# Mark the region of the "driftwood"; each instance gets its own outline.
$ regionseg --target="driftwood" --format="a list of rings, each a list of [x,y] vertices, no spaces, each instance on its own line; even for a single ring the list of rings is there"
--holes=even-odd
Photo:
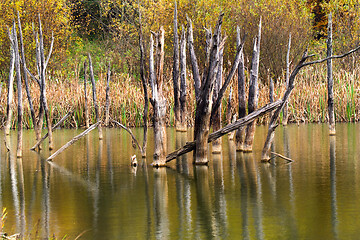
[[[329,134],[331,135],[336,135],[335,126],[334,103],[333,82],[332,61],[330,58],[328,61],[327,59],[327,71],[328,91],[328,108],[329,128]],[[332,56],[333,52],[332,47],[332,14],[330,13],[328,17],[328,28],[327,49],[327,57],[328,57]]]
[[[110,119],[111,122],[122,128],[128,132],[131,136],[133,141],[133,144],[134,142],[140,151],[143,156],[142,150],[143,152],[143,150],[140,146],[136,138],[133,134],[131,130],[126,127],[122,124],[112,119]]]
[[[282,100],[278,100],[273,103],[271,103],[265,106],[242,118],[237,120],[236,122],[232,123],[217,131],[210,134],[208,138],[207,142],[211,142],[216,139],[223,136],[230,132],[237,130],[239,127],[244,126],[251,122],[267,113],[272,111],[277,108],[282,104]],[[186,143],[186,145],[167,155],[166,160],[166,162],[169,162],[177,157],[192,151],[196,149],[195,148],[196,142],[194,141],[192,142]]]
[[[143,38],[142,29],[141,16],[141,12],[139,8],[139,36],[140,56],[140,74],[142,82],[143,89],[144,95],[144,103],[143,120],[143,124],[144,124],[143,128],[143,132],[144,138],[143,137],[142,156],[143,158],[146,157],[147,134],[148,118],[148,110],[149,102],[147,86],[147,81],[145,75],[145,54]]]
[[[178,31],[177,10],[177,4],[175,0],[174,3],[174,16],[173,21],[174,27],[173,31],[174,31],[173,45],[174,43],[173,50],[173,70],[172,75],[173,79],[174,101],[174,109],[175,125],[177,132],[179,128],[179,132],[181,129],[180,125],[179,127],[181,121],[180,116],[181,118],[180,109],[180,103],[179,72],[179,40]]]
[[[9,29],[9,36],[11,44],[10,45],[10,68],[8,82],[8,94],[7,99],[6,118],[5,131],[5,135],[9,135],[10,133],[10,129],[12,124],[13,106],[13,99],[14,89],[13,85],[14,81],[14,77],[15,59],[15,55],[13,43],[14,39],[11,32],[16,31],[15,30],[14,26],[11,31]]]
[[[90,53],[88,53],[89,67],[90,73],[90,77],[92,84],[92,90],[93,102],[95,110],[96,121],[99,122],[100,120],[100,116],[99,107],[97,102],[96,89],[96,85],[93,71],[93,67]],[[100,125],[98,127],[99,135],[99,139],[102,140],[103,138],[102,129]]]
[[[253,55],[250,74],[249,92],[248,103],[248,113],[250,113],[256,110],[257,109],[258,101],[258,74],[260,55],[261,30],[261,17],[260,20],[258,33],[258,36],[255,38],[254,43]],[[251,122],[253,123],[248,124],[246,128],[246,132],[244,146],[243,151],[246,152],[251,152],[253,144],[255,131],[255,122]]]
[[[75,110],[70,110],[61,120],[52,127],[53,131],[54,132],[74,111]],[[30,150],[36,150],[37,147],[48,137],[48,133],[46,133]]]
[[[105,111],[105,126],[108,126],[109,124],[109,113],[110,101],[109,97],[110,99],[109,93],[110,89],[109,84],[111,75],[111,71],[110,64],[109,62],[108,68],[106,82],[106,94]]]
[[[89,114],[88,103],[87,86],[87,62],[85,59],[84,64],[84,106],[85,122],[85,127],[88,128],[89,128]]]
[[[191,19],[187,16],[188,28],[188,46],[191,63],[193,76],[194,82],[195,93],[196,101],[197,102],[199,98],[200,92],[200,86],[201,86],[199,69],[197,61],[197,58],[195,53],[193,35],[192,23]]]
[[[61,153],[70,146],[80,139],[86,135],[94,129],[100,125],[101,121],[98,121],[98,122],[94,124],[87,129],[83,132],[80,134],[76,136],[64,145],[53,154],[45,160],[49,161],[52,161],[55,157]]]
[[[267,136],[262,152],[261,160],[266,161],[270,159],[269,155],[271,144],[274,138],[275,134],[275,130],[278,124],[276,123],[285,104],[288,100],[292,91],[294,87],[294,81],[296,76],[300,70],[304,67],[315,64],[324,62],[331,59],[337,59],[345,57],[359,50],[360,46],[359,46],[341,55],[335,55],[322,59],[309,62],[305,62],[310,58],[315,55],[308,55],[308,51],[305,50],[302,57],[292,72],[289,78],[289,85],[284,94],[282,99],[282,103],[275,111],[270,121]]]
[[[291,160],[293,159],[287,157],[275,152],[272,152],[270,153],[278,157],[282,158],[287,161],[289,162],[293,162],[295,160]]]
[[[182,27],[182,33],[180,43],[180,96],[179,100],[180,106],[180,121],[178,125],[176,125],[176,130],[179,131],[186,132],[187,130],[187,125],[186,120],[187,116],[186,103],[187,90],[186,81],[186,35],[185,30],[183,25]]]
[[[289,37],[288,46],[286,58],[286,88],[287,88],[289,84],[290,66],[290,58],[291,40],[291,34],[290,32]],[[283,116],[282,125],[285,126],[287,125],[288,121],[288,102],[286,102],[283,111]]]

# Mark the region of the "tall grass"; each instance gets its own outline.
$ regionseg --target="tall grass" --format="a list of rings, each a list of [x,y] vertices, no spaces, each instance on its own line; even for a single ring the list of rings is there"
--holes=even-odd
[[[289,122],[327,122],[327,99],[326,68],[322,64],[306,68],[299,73],[295,81],[295,87],[289,101]],[[63,76],[48,73],[49,79],[47,83],[47,97],[53,123],[55,123],[71,109],[75,109],[74,117],[66,120],[62,127],[68,128],[85,125],[84,109],[84,97],[83,80],[73,77]],[[121,74],[115,73],[110,83],[110,117],[129,126],[142,126],[142,121],[144,101],[141,81],[128,74]],[[360,74],[360,66],[350,72],[343,70],[334,70],[334,79],[335,117],[337,122],[359,121],[360,99],[359,100],[360,83],[357,79]],[[170,77],[166,77],[164,82],[165,96],[167,100],[167,124],[172,126],[174,122],[172,81]],[[106,72],[98,73],[97,88],[97,95],[102,115],[104,114],[106,81]],[[189,116],[187,120],[189,125],[194,124],[195,100],[193,83],[189,74],[187,105]],[[266,82],[262,81],[259,86],[259,107],[269,102],[268,95],[268,86]],[[33,127],[28,104],[24,94],[24,126],[29,129]],[[274,95],[275,99],[281,98],[285,90],[285,81],[281,79],[276,79]],[[35,83],[31,81],[30,85],[34,104],[38,111],[40,91]],[[232,113],[238,112],[236,76],[233,80]],[[6,94],[2,94],[0,101],[0,122],[5,123],[6,103]],[[89,104],[92,122],[95,122],[91,91],[88,87]],[[258,119],[258,123],[267,123],[267,115]],[[16,128],[16,115],[12,122],[12,126]],[[149,118],[152,116],[152,109],[150,104]],[[224,110],[222,119],[225,120],[226,111]],[[227,100],[229,90],[224,96]],[[224,109],[227,104],[223,104]]]

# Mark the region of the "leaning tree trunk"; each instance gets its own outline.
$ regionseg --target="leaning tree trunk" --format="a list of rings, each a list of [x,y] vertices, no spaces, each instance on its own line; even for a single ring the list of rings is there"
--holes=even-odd
[[[159,33],[155,34],[157,46],[157,67],[158,71],[156,74],[154,67],[154,53],[153,49],[154,41],[151,35],[150,42],[149,71],[150,76],[150,80],[152,91],[152,100],[151,100],[153,107],[153,123],[155,147],[154,148],[154,162],[151,164],[155,167],[161,167],[165,166],[166,162],[166,121],[166,100],[163,94],[163,83],[162,79],[164,58],[164,30],[162,26]]]
[[[209,65],[207,70],[204,70],[206,74],[204,74],[201,90],[197,104],[195,116],[194,138],[196,145],[194,153],[194,163],[198,165],[203,165],[208,163],[208,140],[210,123],[211,111],[212,107],[211,98],[211,94],[216,76],[218,67],[219,59],[219,51],[223,46],[223,44],[219,44],[219,36],[221,29],[223,14],[220,14],[215,31],[212,38],[212,42],[209,60]]]
[[[17,37],[15,22],[13,24],[13,29],[12,33],[13,37],[13,42],[15,57],[15,65],[17,81],[17,87],[18,105],[17,109],[18,119],[18,124],[17,128],[18,132],[17,141],[17,158],[21,158],[22,156],[22,144],[23,128],[22,124],[23,114],[23,110],[22,89],[21,75],[20,64],[20,60],[19,47]]]
[[[92,84],[92,90],[93,102],[95,110],[96,122],[99,122],[100,120],[100,116],[99,107],[97,102],[96,89],[96,85],[93,70],[92,62],[90,53],[88,53],[89,67],[90,73],[90,77]],[[98,127],[99,139],[102,140],[103,138],[102,129],[100,123]]]
[[[7,103],[6,114],[5,135],[9,135],[10,133],[10,129],[12,124],[13,106],[13,99],[14,89],[13,85],[14,81],[14,75],[15,61],[14,42],[13,44],[14,39],[13,38],[12,33],[9,32],[10,42],[11,40],[10,53],[10,68],[8,82],[8,90]],[[15,31],[15,28],[13,28],[12,31]]]
[[[84,64],[84,106],[85,122],[85,127],[86,129],[89,128],[89,115],[88,102],[87,85],[87,62],[85,59]]]
[[[334,103],[333,82],[332,64],[332,60],[330,59],[328,60],[327,61],[327,70],[328,90],[328,99],[329,129],[329,134],[331,135],[336,135],[335,126]],[[328,19],[328,28],[327,49],[327,57],[333,56],[332,55],[332,15],[330,12]]]
[[[289,71],[290,65],[290,58],[291,40],[291,34],[290,32],[289,37],[288,48],[286,58],[286,87],[287,89],[289,83],[289,79],[290,69]],[[283,119],[282,123],[284,127],[285,126],[288,124],[288,102],[286,102],[283,111]]]
[[[257,109],[258,101],[258,74],[260,54],[261,31],[261,19],[260,19],[258,36],[255,38],[254,45],[252,64],[251,72],[250,77],[249,96],[248,103],[248,112],[249,114],[256,110]],[[246,152],[251,152],[253,144],[255,131],[255,121],[247,125],[245,139],[244,147],[243,151]]]
[[[223,62],[223,50],[222,48],[219,52],[219,61],[217,73],[214,85],[213,96],[213,102],[216,102],[217,98],[218,98],[220,89],[221,89],[222,83]],[[213,132],[217,131],[217,130],[221,129],[221,103],[218,108],[216,110],[213,117],[211,122],[212,124]],[[221,138],[219,138],[212,142],[212,153],[221,153]]]
[[[186,98],[187,94],[186,83],[186,36],[184,27],[182,27],[182,33],[180,43],[180,100],[180,121],[178,125],[176,127],[177,131],[186,132],[187,130],[187,124],[186,119],[187,121]]]
[[[174,112],[175,120],[174,120],[176,131],[182,131],[181,121],[180,104],[180,99],[179,78],[179,41],[178,32],[177,11],[177,4],[175,0],[174,15],[174,20],[173,18],[174,27],[174,35],[173,42],[174,40],[173,65],[173,73],[172,71],[173,79],[174,101]]]

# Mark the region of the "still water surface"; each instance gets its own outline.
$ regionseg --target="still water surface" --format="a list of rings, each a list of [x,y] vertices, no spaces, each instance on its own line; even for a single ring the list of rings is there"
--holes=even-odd
[[[34,133],[28,130],[24,135],[24,156],[22,160],[15,158],[16,132],[11,135],[12,151],[7,153],[2,143],[0,149],[0,208],[6,208],[8,213],[4,230],[9,233],[22,233],[29,238],[38,235],[45,238],[55,235],[59,239],[65,236],[72,240],[82,232],[82,239],[291,239],[358,239],[360,235],[360,147],[360,124],[337,124],[337,137],[329,137],[327,125],[306,125],[281,127],[277,129],[273,150],[296,160],[288,165],[284,160],[276,158],[271,164],[260,163],[259,159],[266,134],[266,127],[258,127],[256,131],[254,152],[250,154],[237,153],[233,142],[224,137],[222,142],[223,154],[210,155],[210,166],[192,166],[192,153],[175,160],[168,168],[154,169],[147,165],[152,161],[149,153],[146,165],[141,159],[137,168],[130,168],[130,156],[139,153],[132,148],[131,140],[125,131],[118,129],[104,130],[104,139],[99,142],[96,130],[76,143],[49,163],[43,160],[50,155],[46,149],[40,154],[28,150],[34,143]],[[192,139],[191,133],[177,133],[170,127],[168,133],[168,152]],[[58,130],[55,134],[55,147],[60,147],[82,130]],[[153,132],[149,131],[148,153],[153,151]],[[134,134],[141,138],[143,129],[135,129]]]

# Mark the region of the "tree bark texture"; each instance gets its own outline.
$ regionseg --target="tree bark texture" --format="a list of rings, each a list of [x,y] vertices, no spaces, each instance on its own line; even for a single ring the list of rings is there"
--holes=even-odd
[[[252,61],[252,65],[250,75],[249,93],[248,104],[248,113],[251,113],[256,110],[258,103],[258,74],[260,54],[261,31],[261,19],[260,19],[258,36],[255,38],[254,43],[253,56]],[[246,152],[252,152],[252,148],[254,139],[255,129],[255,121],[247,125],[244,146],[243,151]]]
[[[174,35],[173,42],[174,40],[173,53],[173,73],[172,71],[173,79],[174,101],[174,114],[175,118],[174,120],[176,131],[181,131],[180,107],[180,103],[179,72],[179,40],[178,31],[177,10],[177,4],[175,0],[174,16],[173,21],[174,27],[173,32],[174,30]]]
[[[269,101],[270,103],[274,102],[274,85],[273,80],[270,76],[269,85]],[[269,114],[269,119],[271,119],[272,115],[272,113]]]
[[[153,49],[154,41],[151,35],[150,42],[149,70],[152,93],[152,98],[153,112],[154,138],[155,143],[154,150],[154,160],[152,164],[155,167],[161,167],[165,166],[166,156],[166,125],[165,121],[166,109],[166,100],[163,95],[162,86],[162,77],[158,79],[159,73],[155,74],[154,64]],[[159,65],[163,64],[163,60],[160,59],[162,55],[162,59],[164,55],[163,49],[164,39],[164,30],[161,26],[160,32],[155,35],[157,39],[156,44],[157,50],[157,54],[160,58],[158,58],[158,68],[159,72],[164,67]]]
[[[99,122],[100,120],[100,116],[99,107],[97,102],[96,89],[96,85],[93,71],[93,67],[90,53],[88,53],[89,67],[90,73],[90,77],[92,84],[92,90],[93,102],[95,110],[96,121]],[[102,129],[100,124],[98,127],[99,137],[99,139],[102,140],[103,138]]]
[[[291,40],[291,34],[290,32],[289,37],[288,46],[286,58],[286,89],[288,85],[289,84],[290,66],[290,58]],[[284,127],[285,126],[288,124],[288,102],[286,102],[283,111],[283,119],[282,123]]]
[[[183,25],[182,27],[182,33],[180,43],[180,96],[179,100],[180,104],[180,119],[179,126],[177,125],[176,127],[177,131],[186,132],[187,130],[187,110],[186,99],[187,95],[186,70],[186,35],[185,30]]]
[[[13,85],[14,81],[14,75],[15,61],[14,42],[13,36],[11,32],[9,32],[9,36],[11,44],[10,49],[10,68],[8,82],[8,89],[7,104],[6,113],[7,117],[6,118],[5,131],[5,135],[9,135],[10,133],[10,129],[12,124],[13,106],[13,99],[14,89]],[[15,31],[14,27],[13,29],[12,27],[12,32]]]
[[[89,115],[88,102],[87,85],[87,62],[85,59],[84,64],[84,105],[85,123],[85,127],[86,129],[89,128]]]
[[[109,84],[111,76],[111,71],[110,62],[108,66],[108,67],[106,83],[106,94],[105,111],[105,126],[109,126],[109,121],[110,115],[109,111],[110,105],[110,89]]]
[[[328,108],[329,128],[329,135],[336,135],[335,126],[334,103],[333,82],[332,61],[330,58],[328,61],[327,59],[327,70],[328,90]],[[328,57],[332,56],[333,52],[332,47],[332,14],[330,13],[328,17],[328,28],[327,49],[327,57]]]

